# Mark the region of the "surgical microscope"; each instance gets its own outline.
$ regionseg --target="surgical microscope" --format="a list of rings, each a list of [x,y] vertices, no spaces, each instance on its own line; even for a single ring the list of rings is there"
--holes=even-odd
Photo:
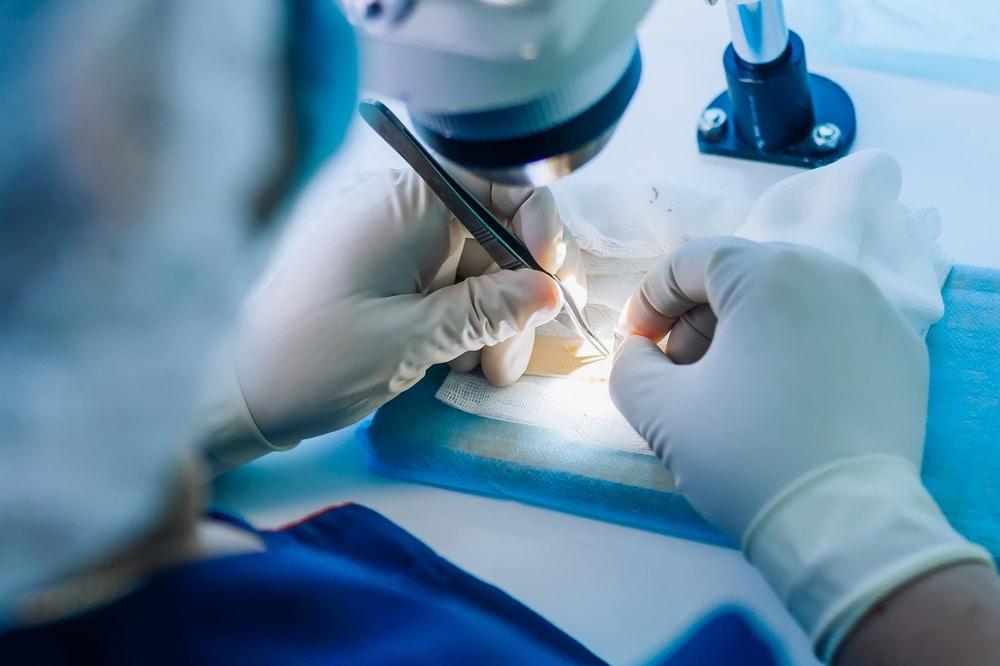
[[[443,158],[497,183],[544,186],[584,165],[605,146],[638,87],[642,65],[635,29],[653,0],[339,0],[359,37],[365,88],[404,104],[419,138]],[[782,0],[721,0],[727,6],[733,38],[722,59],[729,88],[692,118],[698,147],[704,153],[808,167],[822,166],[837,159],[849,150],[855,136],[855,113],[849,97],[836,83],[807,71],[803,41],[786,27]],[[712,6],[720,0],[702,0]]]

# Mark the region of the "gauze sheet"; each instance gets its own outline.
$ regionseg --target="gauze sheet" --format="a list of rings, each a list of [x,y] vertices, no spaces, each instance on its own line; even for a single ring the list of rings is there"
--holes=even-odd
[[[940,290],[951,266],[935,242],[940,233],[940,218],[934,209],[911,210],[897,202],[902,178],[896,161],[882,151],[864,151],[823,169],[799,174],[773,186],[756,203],[722,198],[664,183],[628,183],[576,180],[552,187],[562,219],[579,244],[584,257],[589,293],[585,312],[598,336],[610,346],[618,313],[643,276],[663,256],[693,238],[717,235],[734,235],[758,241],[786,241],[817,247],[864,270],[921,333],[944,313]],[[436,398],[451,406],[478,416],[551,429],[570,439],[650,455],[647,445],[613,407],[606,389],[611,360],[602,359],[563,325],[555,321],[538,330],[535,348],[526,375],[512,387],[495,388],[479,374],[451,372],[437,391]]]

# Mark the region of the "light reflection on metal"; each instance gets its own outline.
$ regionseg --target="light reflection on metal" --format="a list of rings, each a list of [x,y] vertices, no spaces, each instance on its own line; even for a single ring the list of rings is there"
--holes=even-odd
[[[732,42],[738,56],[744,61],[754,64],[763,64],[772,62],[783,54],[788,44],[788,31],[784,13],[782,0],[729,0],[726,2],[732,34]]]

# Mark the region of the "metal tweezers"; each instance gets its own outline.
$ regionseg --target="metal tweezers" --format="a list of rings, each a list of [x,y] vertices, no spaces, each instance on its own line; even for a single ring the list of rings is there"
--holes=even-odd
[[[602,356],[609,356],[609,350],[595,335],[569,289],[558,277],[542,268],[521,241],[492,213],[447,172],[402,123],[383,103],[376,101],[362,101],[359,105],[359,114],[421,177],[502,269],[530,268],[544,273],[556,281],[563,295],[564,310],[577,334],[592,345]]]

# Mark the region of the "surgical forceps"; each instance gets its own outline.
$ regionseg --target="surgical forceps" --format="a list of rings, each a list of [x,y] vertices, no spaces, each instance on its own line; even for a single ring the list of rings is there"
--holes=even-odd
[[[556,281],[563,295],[564,309],[577,333],[606,358],[611,353],[595,335],[569,289],[557,276],[547,271],[536,261],[527,248],[502,222],[444,169],[389,108],[379,101],[367,100],[359,103],[359,113],[378,135],[390,145],[420,176],[502,269],[530,268],[544,273]]]

